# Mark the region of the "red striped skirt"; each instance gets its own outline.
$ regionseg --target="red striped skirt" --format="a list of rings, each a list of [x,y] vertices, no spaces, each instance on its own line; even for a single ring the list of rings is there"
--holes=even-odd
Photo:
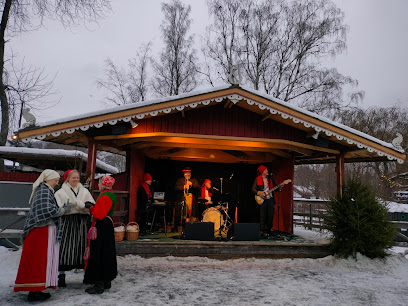
[[[46,226],[44,227],[33,228],[26,237],[24,241],[22,253],[14,289],[15,292],[22,291],[42,291],[49,287],[56,289],[58,277],[58,267],[59,245],[55,238],[56,228],[55,226]]]

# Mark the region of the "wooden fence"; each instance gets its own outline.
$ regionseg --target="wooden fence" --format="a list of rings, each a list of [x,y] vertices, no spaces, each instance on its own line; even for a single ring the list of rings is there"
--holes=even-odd
[[[312,199],[294,198],[294,214],[293,221],[294,225],[299,225],[303,226],[308,229],[323,229],[323,218],[327,211],[326,208],[326,204],[330,201],[326,200],[316,199]]]
[[[324,216],[327,212],[326,205],[330,200],[312,199],[294,198],[294,214],[293,221],[294,225],[300,225],[310,230],[313,229],[320,229],[324,228],[323,224],[323,220]],[[388,217],[393,224],[397,227],[398,233],[397,242],[408,242],[408,221],[401,221],[400,218],[395,219],[392,213],[389,213],[387,217]]]

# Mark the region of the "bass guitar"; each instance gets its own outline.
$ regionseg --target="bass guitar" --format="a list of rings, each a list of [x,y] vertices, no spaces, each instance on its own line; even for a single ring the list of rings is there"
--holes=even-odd
[[[280,184],[272,188],[265,191],[261,191],[261,196],[255,195],[255,199],[257,203],[257,204],[262,205],[262,204],[266,198],[267,199],[271,198],[272,194],[272,192],[281,187],[293,181],[290,179],[286,179]]]

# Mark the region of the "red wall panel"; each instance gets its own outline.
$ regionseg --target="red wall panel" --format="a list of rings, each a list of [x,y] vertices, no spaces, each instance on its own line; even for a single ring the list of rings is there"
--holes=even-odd
[[[173,114],[145,119],[138,121],[139,125],[133,131],[137,133],[166,132],[173,133],[211,135],[256,138],[283,139],[306,143],[305,132],[272,120],[261,121],[262,117],[257,114],[236,106],[229,108],[225,108],[220,104],[218,105],[185,111],[185,119],[180,112]]]

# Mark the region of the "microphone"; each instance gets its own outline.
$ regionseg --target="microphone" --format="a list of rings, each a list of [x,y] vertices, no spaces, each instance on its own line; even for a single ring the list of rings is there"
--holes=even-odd
[[[211,188],[217,191],[218,191],[220,190],[215,187],[213,187]]]
[[[234,175],[234,173],[232,173],[229,179],[231,180]]]

